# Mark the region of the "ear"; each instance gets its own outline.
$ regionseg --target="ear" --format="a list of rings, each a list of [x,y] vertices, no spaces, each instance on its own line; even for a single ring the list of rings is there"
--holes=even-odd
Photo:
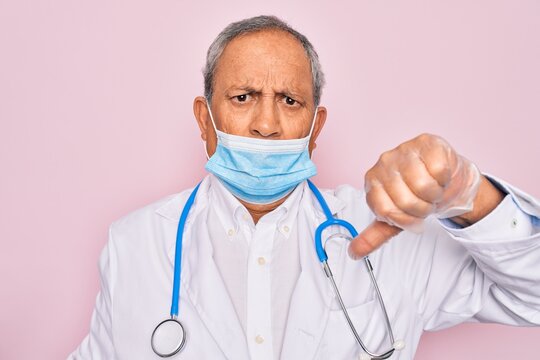
[[[316,141],[321,131],[324,126],[327,116],[327,110],[325,107],[321,106],[317,108],[317,115],[315,119],[315,122],[311,138],[310,139],[309,148],[310,156],[313,151],[316,147]]]
[[[201,132],[201,137],[203,141],[207,142],[207,132],[210,121],[210,116],[209,114],[205,97],[201,96],[198,96],[194,99],[193,106],[194,115],[198,124],[199,128]]]

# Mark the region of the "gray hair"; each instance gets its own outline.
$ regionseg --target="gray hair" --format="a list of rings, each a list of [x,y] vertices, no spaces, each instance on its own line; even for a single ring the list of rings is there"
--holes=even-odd
[[[216,38],[210,46],[207,52],[206,64],[203,70],[204,80],[204,93],[206,98],[211,101],[213,93],[213,84],[216,67],[219,60],[225,48],[232,40],[241,35],[252,33],[264,30],[280,30],[288,33],[295,37],[302,45],[311,64],[313,93],[315,106],[318,106],[325,81],[319,60],[318,55],[313,46],[305,36],[292,28],[286,23],[280,19],[274,16],[257,16],[229,24]]]

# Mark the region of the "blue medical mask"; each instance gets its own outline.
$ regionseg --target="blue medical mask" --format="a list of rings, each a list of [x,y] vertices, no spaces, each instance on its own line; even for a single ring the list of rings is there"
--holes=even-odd
[[[284,140],[273,140],[254,138],[228,134],[217,129],[207,101],[208,110],[217,136],[217,147],[215,152],[209,159],[205,167],[207,171],[215,175],[234,196],[249,203],[258,204],[268,204],[283,198],[293,191],[298,184],[316,174],[316,166],[310,159],[308,147],[315,121],[316,110],[308,136],[300,139]]]

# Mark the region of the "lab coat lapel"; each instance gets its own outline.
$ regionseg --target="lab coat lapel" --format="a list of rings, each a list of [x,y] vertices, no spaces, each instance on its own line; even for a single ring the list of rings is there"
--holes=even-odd
[[[219,271],[213,259],[211,243],[209,237],[206,221],[200,220],[194,227],[192,235],[192,244],[187,258],[186,269],[187,275],[183,284],[190,300],[207,328],[225,355],[229,359],[249,359],[248,349],[245,336],[233,305]]]
[[[207,198],[208,183],[206,179],[201,185],[194,205],[188,217],[184,231],[183,252],[183,263],[181,277],[180,309],[182,308],[181,302],[188,300],[196,310],[199,316],[227,359],[241,360],[249,358],[248,350],[244,334],[232,303],[213,258],[213,252],[206,223],[208,203]],[[168,208],[160,209],[159,213],[169,218],[173,218],[178,223],[179,216],[189,192],[183,201],[173,200]],[[172,266],[174,266],[175,244],[172,240],[168,245],[168,256]]]
[[[330,284],[323,271],[314,247],[314,233],[317,226],[326,219],[319,209],[318,205],[311,192],[306,186],[301,203],[298,219],[298,229],[308,229],[307,233],[299,233],[299,248],[301,267],[301,273],[292,296],[281,356],[282,360],[297,359],[313,359],[317,351],[327,324],[330,307],[334,296]],[[334,214],[343,207],[343,203],[333,195],[325,194],[325,199]],[[337,246],[326,249],[330,258],[338,259],[342,249]],[[339,271],[339,265],[332,268]]]

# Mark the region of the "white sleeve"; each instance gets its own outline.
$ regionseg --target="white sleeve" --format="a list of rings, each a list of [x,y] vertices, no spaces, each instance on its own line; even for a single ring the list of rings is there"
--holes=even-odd
[[[101,284],[101,289],[97,295],[95,307],[92,315],[89,334],[85,337],[80,345],[73,353],[68,356],[68,360],[84,360],[88,359],[97,360],[110,360],[115,359],[112,331],[112,305],[113,301],[112,296],[113,292],[114,278],[115,251],[112,236],[112,225],[109,231],[109,240],[107,244],[100,255],[99,264]]]
[[[425,330],[435,330],[451,326],[465,321],[480,322],[492,322],[524,326],[540,326],[540,205],[539,201],[504,182],[490,177],[491,181],[508,193],[500,205],[483,219],[469,227],[461,228],[449,226],[449,222],[439,221],[438,228],[423,237],[430,237],[429,241],[435,241],[429,261],[429,275],[426,279],[425,293],[420,298]]]

